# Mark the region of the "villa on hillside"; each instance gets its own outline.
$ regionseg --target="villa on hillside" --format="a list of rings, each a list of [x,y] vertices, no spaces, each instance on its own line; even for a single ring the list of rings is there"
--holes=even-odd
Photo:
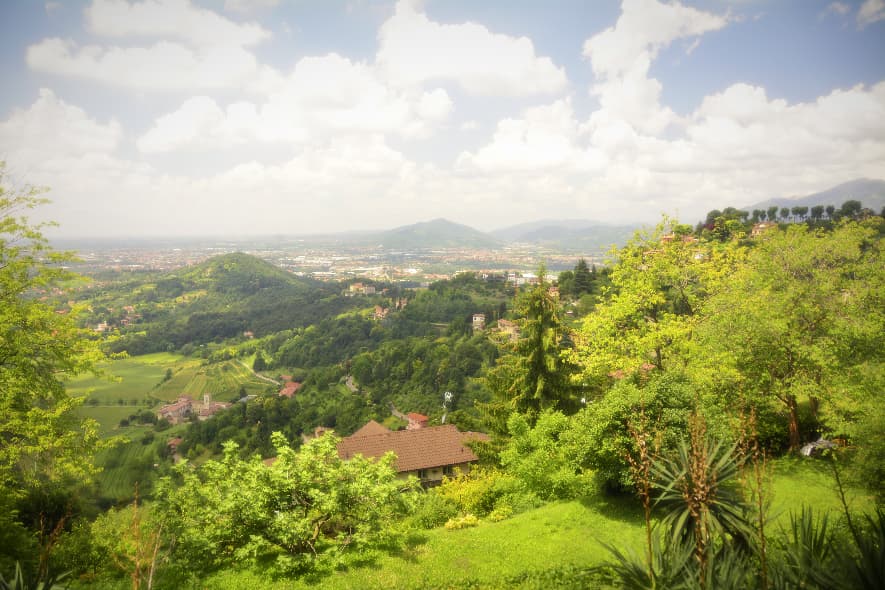
[[[453,425],[427,426],[397,431],[391,431],[375,421],[371,421],[352,435],[341,440],[338,445],[338,454],[343,459],[349,459],[357,455],[369,458],[379,458],[392,451],[397,457],[395,465],[399,477],[417,476],[424,487],[432,487],[440,484],[444,476],[453,476],[456,468],[464,472],[469,471],[470,465],[478,460],[477,456],[465,443],[472,441],[489,441],[488,435],[474,432],[461,432]]]

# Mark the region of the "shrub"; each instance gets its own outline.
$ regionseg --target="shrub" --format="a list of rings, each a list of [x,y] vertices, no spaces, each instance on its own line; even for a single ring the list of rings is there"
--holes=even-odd
[[[466,514],[466,515],[449,519],[445,524],[445,528],[448,530],[456,530],[478,526],[479,522],[479,518],[472,514]]]
[[[429,529],[441,526],[458,514],[458,507],[452,500],[437,493],[433,490],[425,492],[417,492],[414,497],[414,503],[412,515],[409,521],[413,526],[424,529]]]

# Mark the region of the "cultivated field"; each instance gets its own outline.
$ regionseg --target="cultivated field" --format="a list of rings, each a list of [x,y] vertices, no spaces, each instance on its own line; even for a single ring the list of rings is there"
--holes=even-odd
[[[154,408],[160,404],[173,400],[184,394],[199,398],[209,392],[216,401],[230,401],[237,397],[242,386],[250,394],[259,394],[275,387],[271,384],[256,377],[249,368],[238,360],[229,360],[205,365],[203,360],[170,353],[157,353],[112,361],[101,366],[105,376],[80,376],[68,382],[68,392],[73,396],[86,396],[86,401],[80,410],[81,415],[98,420],[103,435],[127,433],[116,428],[121,420],[146,407]],[[171,377],[166,379],[167,371],[171,371]]]

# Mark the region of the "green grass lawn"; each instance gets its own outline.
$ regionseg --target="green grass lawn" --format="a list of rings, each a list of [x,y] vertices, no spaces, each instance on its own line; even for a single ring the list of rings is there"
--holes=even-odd
[[[405,550],[395,555],[383,555],[372,563],[324,577],[274,582],[252,571],[222,571],[200,580],[200,588],[246,588],[250,587],[300,589],[319,587],[334,589],[392,588],[536,588],[555,587],[542,573],[558,568],[571,566],[585,567],[597,565],[609,558],[605,543],[641,550],[643,534],[642,516],[638,501],[628,498],[596,497],[585,500],[553,503],[497,523],[483,522],[475,528],[451,531],[442,528],[414,533]],[[838,511],[840,504],[828,466],[821,461],[788,458],[772,462],[771,496],[775,527],[786,525],[790,510],[797,510],[804,504],[813,504],[816,508]],[[872,498],[857,490],[847,490],[853,510],[867,510],[873,507]]]

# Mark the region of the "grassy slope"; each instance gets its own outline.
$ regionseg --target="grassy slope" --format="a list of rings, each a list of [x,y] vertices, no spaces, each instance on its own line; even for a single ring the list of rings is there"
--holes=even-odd
[[[376,563],[317,580],[281,581],[275,584],[255,573],[223,571],[201,581],[203,588],[309,588],[320,586],[333,589],[366,588],[452,588],[467,587],[494,588],[512,586],[501,581],[528,572],[538,572],[568,564],[592,566],[608,558],[603,542],[640,549],[643,529],[638,503],[627,499],[595,499],[551,504],[498,523],[483,522],[476,528],[457,531],[437,529],[420,533],[408,549],[398,555],[383,556]],[[772,512],[775,529],[787,524],[789,511],[811,503],[818,509],[839,510],[839,502],[830,473],[823,462],[782,459],[772,465]],[[872,498],[852,490],[848,495],[852,509],[863,510],[872,508]],[[526,587],[536,587],[530,580]]]

